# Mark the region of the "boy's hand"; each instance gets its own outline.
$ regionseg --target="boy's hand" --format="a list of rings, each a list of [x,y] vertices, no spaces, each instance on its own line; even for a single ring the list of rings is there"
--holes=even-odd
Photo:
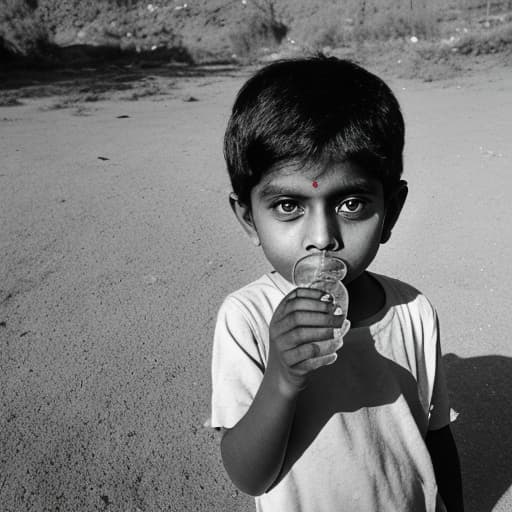
[[[340,308],[332,303],[332,298],[323,291],[309,288],[297,288],[285,297],[276,310],[271,321],[269,331],[269,357],[267,371],[271,372],[276,378],[280,391],[288,396],[292,396],[305,387],[308,374],[322,366],[334,363],[337,358],[336,351],[340,349],[343,344],[342,336],[347,330],[346,312],[342,312]]]

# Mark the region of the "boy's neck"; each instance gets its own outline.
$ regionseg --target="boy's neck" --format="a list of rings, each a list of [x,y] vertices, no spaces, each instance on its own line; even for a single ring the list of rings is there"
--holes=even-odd
[[[366,271],[346,286],[349,294],[349,308],[348,317],[353,327],[373,316],[383,309],[386,299],[385,291],[377,280]]]

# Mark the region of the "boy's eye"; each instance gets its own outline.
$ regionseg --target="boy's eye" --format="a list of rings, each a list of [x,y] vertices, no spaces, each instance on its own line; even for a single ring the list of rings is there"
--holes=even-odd
[[[297,207],[297,205],[291,202],[283,202],[278,205],[278,206],[282,211],[286,213],[290,213],[294,212]]]
[[[290,200],[283,200],[276,202],[273,206],[273,208],[277,214],[284,216],[291,216],[300,214],[300,209],[299,205],[295,202]]]
[[[338,210],[339,212],[352,215],[361,213],[364,209],[366,205],[366,202],[360,199],[355,198],[351,198],[344,201],[339,205]]]

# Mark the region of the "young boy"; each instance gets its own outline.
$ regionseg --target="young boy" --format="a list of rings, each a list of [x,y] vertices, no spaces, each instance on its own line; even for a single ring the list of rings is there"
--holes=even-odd
[[[237,488],[256,497],[256,510],[272,512],[380,512],[459,511],[463,509],[458,456],[449,425],[449,407],[442,365],[437,314],[426,298],[411,286],[367,270],[381,243],[387,242],[407,196],[407,184],[401,180],[404,125],[399,106],[390,90],[379,78],[351,62],[323,57],[273,63],[248,80],[236,99],[225,137],[225,155],[234,192],[230,196],[230,206],[253,243],[261,247],[274,270],[227,297],[219,310],[214,339],[212,370],[212,426],[222,430],[221,454],[227,472]],[[344,282],[349,294],[350,306],[344,313],[324,291],[292,285],[293,264],[304,255],[323,251],[344,260],[349,270]],[[345,329],[352,325],[342,339],[333,335]]]

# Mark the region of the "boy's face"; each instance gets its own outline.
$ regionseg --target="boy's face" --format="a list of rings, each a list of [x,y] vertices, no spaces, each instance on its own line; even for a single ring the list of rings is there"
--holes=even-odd
[[[295,262],[306,254],[326,250],[328,254],[342,258],[347,263],[348,273],[344,282],[349,283],[361,275],[375,257],[380,243],[386,242],[397,219],[406,196],[407,190],[404,183],[385,200],[382,183],[354,164],[347,161],[330,165],[324,168],[292,165],[286,165],[265,175],[251,192],[251,208],[232,200],[231,204],[242,225],[255,244],[260,244],[268,260],[285,279],[292,282],[292,270]]]

